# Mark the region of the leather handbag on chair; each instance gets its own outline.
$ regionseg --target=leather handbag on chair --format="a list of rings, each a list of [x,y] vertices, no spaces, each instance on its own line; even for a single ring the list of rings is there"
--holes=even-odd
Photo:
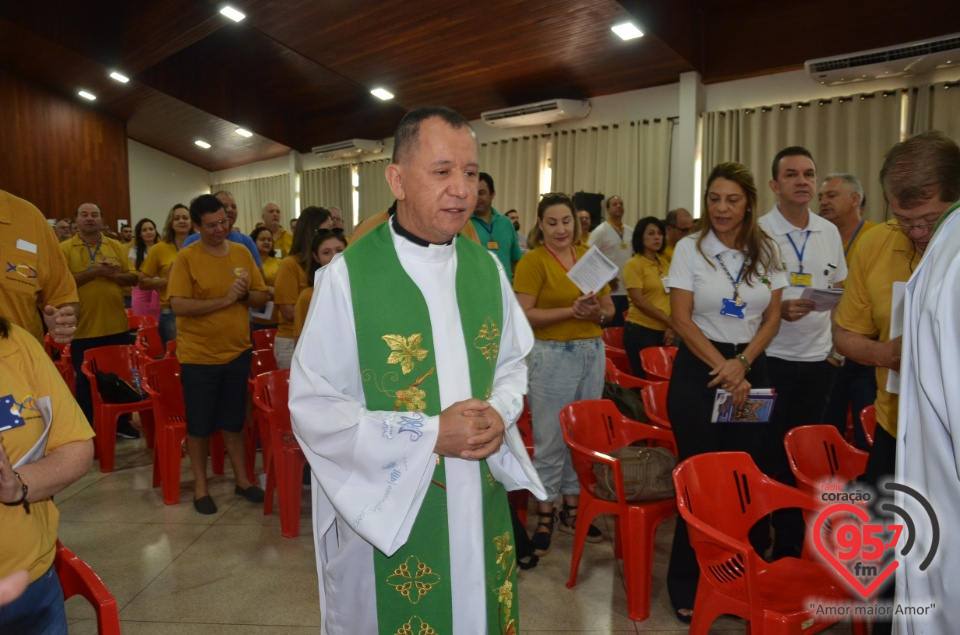
[[[658,447],[640,447],[632,445],[612,451],[609,456],[620,460],[626,501],[657,500],[671,498],[675,495],[672,473],[678,462],[677,457],[667,449]],[[608,465],[594,464],[594,470],[597,480],[593,495],[605,500],[616,501],[617,497],[614,474]]]

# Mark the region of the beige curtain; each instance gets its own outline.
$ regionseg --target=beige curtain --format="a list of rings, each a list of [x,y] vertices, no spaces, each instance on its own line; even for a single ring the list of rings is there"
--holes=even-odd
[[[249,234],[262,219],[261,215],[263,206],[268,202],[276,202],[282,209],[281,223],[287,225],[293,211],[290,207],[290,174],[283,174],[270,177],[225,183],[214,183],[211,187],[211,192],[215,193],[222,190],[229,191],[233,196],[238,206],[238,219],[234,229],[244,233]]]
[[[301,209],[311,206],[337,206],[348,218],[353,208],[352,195],[353,190],[352,179],[352,165],[342,165],[305,171],[301,175],[301,190],[300,195]],[[345,225],[349,224],[348,220]]]
[[[482,171],[487,173],[493,178],[496,190],[493,206],[502,214],[515,208],[519,214],[522,231],[527,231],[534,224],[540,189],[540,176],[546,164],[547,145],[550,137],[546,134],[507,139],[481,144],[479,156]]]
[[[374,161],[361,163],[357,166],[358,172],[358,191],[359,197],[358,222],[362,221],[389,208],[395,200],[387,182],[385,174],[386,167],[390,164],[390,158]]]
[[[629,224],[634,224],[640,217],[651,215],[663,218],[667,210],[671,137],[674,123],[670,120],[624,122],[617,125],[555,132],[551,150],[552,181],[554,190],[572,194],[577,191],[599,193],[608,198],[616,194],[623,198],[627,211],[625,218]]]
[[[944,133],[955,141],[960,143],[960,88],[960,82],[948,82],[914,88],[910,93],[910,121],[909,130],[911,135],[931,130],[938,130]]]
[[[724,113],[705,113],[703,134],[704,148],[702,167],[703,183],[716,163],[723,161],[740,161],[753,171],[757,183],[762,214],[774,206],[775,198],[768,184],[772,177],[771,164],[776,152],[787,146],[800,145],[810,150],[816,160],[819,178],[833,172],[849,172],[859,177],[865,189],[866,205],[865,216],[870,220],[880,222],[885,220],[885,207],[878,178],[885,152],[899,140],[901,109],[900,92],[886,91],[814,102],[800,102]],[[811,207],[816,210],[816,202]]]

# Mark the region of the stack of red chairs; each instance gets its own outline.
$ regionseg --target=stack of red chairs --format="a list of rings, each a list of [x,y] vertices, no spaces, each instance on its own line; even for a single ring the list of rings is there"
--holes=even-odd
[[[53,361],[55,366],[74,396],[76,379],[69,344],[60,344],[54,341],[53,337],[47,332],[44,341],[44,346],[48,355]]]
[[[248,477],[251,481],[256,482],[255,472],[256,452],[258,444],[262,450],[264,471],[266,471],[268,455],[271,441],[268,429],[258,410],[253,408],[246,429],[246,468]],[[255,392],[255,380],[258,375],[278,370],[273,348],[265,348],[252,350],[250,373],[248,380],[248,392],[252,397]],[[265,329],[253,333],[272,331],[276,329]]]
[[[669,381],[672,375],[673,364],[678,350],[678,347],[668,346],[643,348],[640,352],[641,365],[649,379],[656,381]]]

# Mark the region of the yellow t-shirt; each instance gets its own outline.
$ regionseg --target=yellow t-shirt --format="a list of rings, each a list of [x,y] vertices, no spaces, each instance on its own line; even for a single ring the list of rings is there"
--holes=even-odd
[[[629,296],[629,289],[641,289],[643,298],[650,302],[658,309],[670,316],[670,298],[664,287],[663,278],[669,272],[669,262],[663,254],[657,254],[656,262],[650,260],[644,255],[636,254],[628,260],[623,270],[623,280]],[[645,314],[636,306],[631,297],[626,321],[654,330],[663,331],[667,328],[663,323]]]
[[[305,322],[314,290],[314,286],[307,286],[301,293],[295,305],[294,324],[294,332],[296,338],[301,335]]]
[[[245,246],[226,241],[230,252],[223,256],[213,256],[203,249],[202,243],[198,241],[180,250],[171,269],[167,287],[169,296],[199,299],[221,298],[227,294],[236,276],[242,271],[247,271],[250,290],[265,291],[266,287],[260,272],[250,252]],[[210,365],[228,363],[251,347],[248,308],[239,301],[224,308],[201,316],[177,316],[177,355],[182,363]]]
[[[282,227],[280,227],[280,232],[279,237],[274,237],[274,249],[279,250],[281,259],[289,255],[292,247],[292,241],[293,235]]]
[[[150,249],[144,261],[141,265],[139,271],[150,277],[167,278],[169,283],[170,270],[178,252],[175,243],[159,242]],[[169,308],[169,296],[168,294],[169,284],[160,289],[160,299],[162,308]]]
[[[47,305],[58,306],[79,301],[76,284],[68,268],[55,233],[35,206],[0,189],[0,272],[0,314],[24,328],[39,341],[43,341],[43,323],[37,309]]]
[[[540,246],[530,251],[522,257],[517,266],[514,277],[513,286],[515,292],[530,295],[536,298],[535,307],[544,309],[569,308],[577,298],[583,295],[577,286],[568,278],[564,269],[544,247]],[[536,339],[556,341],[568,341],[600,337],[602,330],[598,323],[570,318],[562,322],[534,329]],[[576,246],[576,254],[579,259],[588,249],[582,246]],[[601,297],[610,293],[609,286],[605,286],[597,296]]]
[[[82,339],[117,334],[129,330],[129,324],[125,309],[123,287],[105,278],[97,278],[77,288],[80,301],[80,311],[75,338]],[[116,240],[102,236],[97,246],[89,247],[80,239],[78,234],[60,244],[71,273],[80,273],[94,266],[96,262],[103,260],[120,265],[122,274],[133,272],[128,259],[128,250]]]
[[[852,241],[847,241],[843,243],[845,257],[848,267],[852,261],[853,255],[862,237],[867,231],[876,225],[876,223],[864,220],[859,232],[856,235],[852,237]]]
[[[673,253],[674,255],[675,245],[666,244],[664,247],[664,250],[661,255],[662,255],[666,258],[668,265],[672,261]]]
[[[280,259],[270,256],[265,258],[261,256],[262,265],[265,283],[269,287],[274,287],[276,277],[279,267]],[[270,319],[256,318],[253,319],[254,323],[259,324],[265,324],[274,325],[278,323],[278,318],[279,312],[275,307]]]
[[[857,241],[858,246],[854,254],[844,286],[844,292],[834,318],[837,325],[849,331],[861,334],[881,342],[888,342],[892,309],[892,284],[897,281],[907,281],[919,259],[908,238],[899,230],[893,231],[884,226],[878,226],[863,234]],[[875,405],[878,424],[891,435],[896,436],[898,396],[885,391],[889,369],[877,367],[876,374],[878,387]]]
[[[38,441],[45,427],[35,401],[49,396],[52,412],[52,423],[46,445],[45,456],[67,443],[92,439],[94,433],[63,380],[40,344],[26,330],[11,324],[9,337],[0,339],[0,399],[5,412],[15,409],[26,424],[3,432],[3,445],[12,465],[20,460]],[[29,572],[30,583],[36,580],[53,564],[58,530],[59,513],[50,498],[30,504],[30,514],[26,514],[22,506],[0,506],[0,525],[3,529],[3,538],[0,542],[0,577],[25,568]]]
[[[280,261],[274,285],[275,290],[274,301],[277,306],[278,330],[276,336],[291,339],[295,338],[294,326],[293,322],[285,320],[279,309],[279,305],[283,304],[295,306],[300,293],[307,287],[307,273],[300,264],[296,256],[288,256]]]

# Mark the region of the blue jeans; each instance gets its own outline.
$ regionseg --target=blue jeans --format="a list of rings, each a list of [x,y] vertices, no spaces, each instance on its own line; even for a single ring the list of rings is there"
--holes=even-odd
[[[171,308],[162,308],[160,314],[158,326],[159,333],[162,341],[165,347],[167,342],[175,340],[177,335],[176,321],[176,317]]]
[[[68,635],[63,594],[55,569],[52,565],[41,577],[29,585],[25,591],[17,600],[0,608],[0,633],[16,633],[20,635]]]
[[[605,355],[602,339],[596,338],[565,342],[536,340],[529,357],[528,384],[528,397],[531,413],[535,449],[533,463],[539,474],[547,496],[546,501],[553,501],[559,493],[566,495],[580,495],[580,486],[559,423],[559,411],[573,401],[601,398],[604,384]]]

